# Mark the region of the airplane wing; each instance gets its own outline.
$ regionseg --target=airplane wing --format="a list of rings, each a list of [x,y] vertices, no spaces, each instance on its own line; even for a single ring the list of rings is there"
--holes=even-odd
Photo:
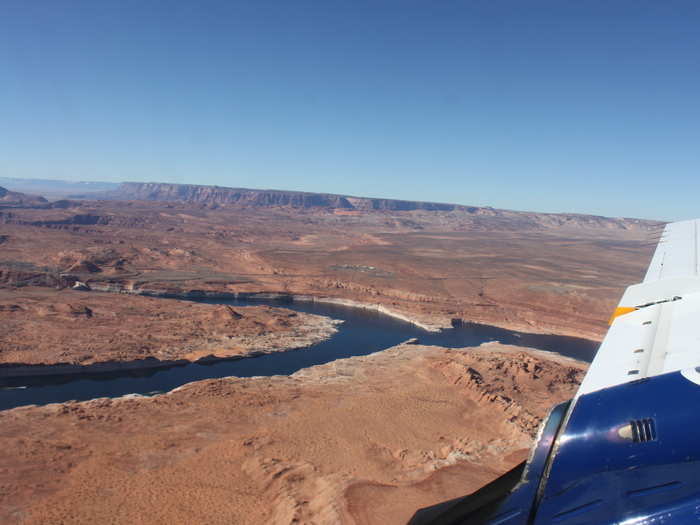
[[[627,289],[611,320],[611,326],[582,384],[577,396],[624,383],[700,365],[700,331],[697,324],[700,319],[700,265],[699,220],[690,220],[667,225],[658,245],[643,282]]]
[[[610,327],[575,397],[570,401],[554,408],[542,426],[529,460],[473,494],[418,511],[408,524],[413,525],[441,524],[498,525],[669,524],[680,525],[700,522],[700,219],[673,223],[666,225],[643,282],[627,288],[610,321]]]

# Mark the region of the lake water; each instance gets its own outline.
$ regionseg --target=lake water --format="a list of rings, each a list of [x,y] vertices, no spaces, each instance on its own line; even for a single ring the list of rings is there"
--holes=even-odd
[[[208,300],[203,302],[244,306],[265,304],[342,319],[344,323],[338,326],[339,330],[331,339],[305,349],[269,354],[256,357],[205,364],[194,363],[167,368],[88,374],[81,374],[0,379],[0,410],[28,404],[43,404],[73,400],[85,400],[101,397],[115,397],[133,393],[145,395],[167,391],[192,381],[230,376],[249,377],[254,376],[289,375],[303,368],[353,356],[364,355],[379,351],[416,337],[421,344],[455,348],[478,345],[484,342],[492,341],[536,348],[591,362],[599,343],[579,338],[521,333],[483,325],[453,328],[437,333],[427,332],[411,324],[371,310],[318,303],[245,300]]]

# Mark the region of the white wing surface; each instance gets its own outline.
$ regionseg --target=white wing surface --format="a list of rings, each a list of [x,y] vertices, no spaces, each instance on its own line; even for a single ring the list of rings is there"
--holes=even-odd
[[[700,374],[694,370],[700,363],[700,219],[667,224],[643,282],[629,287],[625,292],[611,321],[611,326],[576,396],[628,382],[669,372],[688,369],[689,379],[700,381]]]
[[[698,277],[700,273],[698,231],[699,220],[691,220],[668,224],[664,230],[643,282],[647,283],[670,278],[687,277]]]

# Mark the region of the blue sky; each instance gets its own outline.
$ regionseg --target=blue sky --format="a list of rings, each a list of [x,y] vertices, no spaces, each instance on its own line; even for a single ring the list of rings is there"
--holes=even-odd
[[[700,2],[671,0],[353,1],[120,1],[0,0],[0,176],[55,179],[161,181],[300,190],[437,201],[539,211],[565,211],[667,219],[700,217]]]

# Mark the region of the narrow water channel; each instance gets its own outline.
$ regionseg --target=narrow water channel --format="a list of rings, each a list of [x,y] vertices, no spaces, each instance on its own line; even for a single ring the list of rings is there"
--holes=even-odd
[[[206,364],[195,363],[159,369],[148,369],[90,374],[80,374],[0,379],[0,410],[30,404],[43,404],[73,400],[86,400],[101,397],[115,397],[133,393],[145,395],[167,391],[192,381],[230,376],[248,377],[255,376],[288,375],[307,367],[325,363],[338,359],[368,354],[388,348],[414,337],[422,344],[455,348],[478,345],[484,342],[493,341],[530,347],[553,352],[585,361],[591,361],[599,343],[579,338],[521,333],[488,326],[473,326],[453,328],[437,333],[428,332],[411,324],[377,312],[363,309],[318,303],[247,300],[207,300],[202,302],[243,306],[266,304],[343,320],[338,332],[331,339],[304,349]]]

